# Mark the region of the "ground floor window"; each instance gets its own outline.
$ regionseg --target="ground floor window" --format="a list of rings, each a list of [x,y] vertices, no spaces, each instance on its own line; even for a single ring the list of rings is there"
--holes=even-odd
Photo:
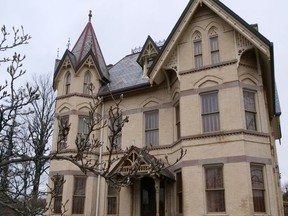
[[[251,164],[250,168],[251,170],[251,178],[252,190],[253,198],[254,212],[266,212],[265,203],[265,189],[264,180],[263,169],[263,165],[257,164]]]
[[[207,212],[225,212],[225,194],[223,176],[223,166],[224,165],[221,164],[217,165],[213,165],[205,166],[205,176],[206,194]]]

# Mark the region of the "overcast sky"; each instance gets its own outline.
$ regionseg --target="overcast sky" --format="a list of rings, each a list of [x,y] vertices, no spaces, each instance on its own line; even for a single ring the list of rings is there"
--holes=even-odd
[[[26,54],[27,58],[23,66],[28,70],[25,79],[29,79],[32,74],[53,73],[56,55],[59,48],[59,57],[61,58],[67,47],[68,39],[70,38],[70,49],[74,48],[73,47],[88,21],[88,12],[92,9],[92,23],[95,31],[107,64],[114,64],[126,55],[130,53],[132,48],[142,46],[149,34],[156,41],[166,39],[189,1],[187,0],[75,0],[12,0],[1,0],[0,26],[5,25],[10,31],[12,26],[19,27],[23,25],[26,33],[32,36],[31,42],[20,51]],[[275,73],[282,111],[281,121],[283,137],[281,141],[282,145],[277,144],[280,167],[282,175],[282,182],[288,182],[288,102],[287,98],[288,68],[288,44],[287,35],[288,31],[287,26],[288,15],[287,11],[288,5],[288,0],[279,0],[275,1],[265,0],[243,0],[239,1],[231,0],[222,0],[222,2],[246,21],[250,24],[258,23],[260,32],[271,41],[274,42]],[[6,70],[0,66],[0,83],[3,83],[3,74]]]

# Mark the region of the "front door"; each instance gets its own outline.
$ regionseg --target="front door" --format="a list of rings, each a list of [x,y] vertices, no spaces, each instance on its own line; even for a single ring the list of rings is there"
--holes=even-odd
[[[153,179],[148,177],[145,177],[141,179],[141,216],[156,216],[156,201],[155,184]]]
[[[141,179],[141,216],[156,216],[157,211],[157,207],[156,203],[157,199],[156,195],[155,182],[153,178],[145,177]],[[158,196],[159,204],[159,215],[161,216],[165,216],[165,182],[161,180],[160,184],[160,188],[158,188],[158,192],[159,198]]]

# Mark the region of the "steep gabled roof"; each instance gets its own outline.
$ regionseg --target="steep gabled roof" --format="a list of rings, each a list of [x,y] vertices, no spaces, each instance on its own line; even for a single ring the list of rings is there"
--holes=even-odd
[[[155,56],[159,53],[159,49],[158,47],[153,40],[150,35],[147,38],[145,43],[137,59],[138,64],[141,66],[143,66],[143,61],[145,57]]]
[[[91,16],[92,18],[91,11],[90,12],[89,17],[89,21],[78,39],[72,50],[72,52],[76,59],[76,64],[78,65],[84,58],[91,49],[97,64],[99,65],[100,72],[105,78],[109,79],[109,76],[105,61],[100,48],[96,35],[91,22]]]
[[[128,153],[124,155],[111,171],[109,174],[110,176],[121,175],[119,176],[130,174],[135,177],[141,177],[155,175],[159,177],[164,177],[170,180],[175,180],[175,177],[172,172],[167,169],[162,167],[163,162],[158,159],[147,151],[147,149],[141,149],[133,145],[129,147],[129,149]],[[136,173],[133,172],[135,169]]]
[[[164,44],[157,57],[154,61],[147,74],[149,76],[151,84],[155,81],[157,75],[161,70],[165,61],[173,50],[182,34],[187,28],[190,22],[198,7],[200,7],[204,4],[216,14],[223,19],[237,31],[241,34],[257,48],[264,59],[266,63],[267,67],[265,72],[268,76],[266,83],[268,96],[271,101],[271,107],[269,108],[271,115],[278,115],[277,111],[277,107],[275,92],[274,64],[273,49],[273,44],[265,37],[261,33],[257,31],[250,25],[226,6],[218,0],[202,0],[198,1],[194,0],[190,0],[188,4],[174,27]]]

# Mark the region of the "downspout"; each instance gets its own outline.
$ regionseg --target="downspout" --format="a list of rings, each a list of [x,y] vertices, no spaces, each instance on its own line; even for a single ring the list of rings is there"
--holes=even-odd
[[[97,184],[96,199],[96,216],[99,216],[99,210],[100,194],[100,190],[101,176],[102,175],[98,174]],[[98,167],[100,168],[102,161],[103,142],[103,132],[104,128],[102,126],[100,133],[100,139],[101,145],[99,151],[99,165]],[[101,125],[103,125],[104,121],[104,102],[102,102],[101,111],[102,120],[101,121]]]

